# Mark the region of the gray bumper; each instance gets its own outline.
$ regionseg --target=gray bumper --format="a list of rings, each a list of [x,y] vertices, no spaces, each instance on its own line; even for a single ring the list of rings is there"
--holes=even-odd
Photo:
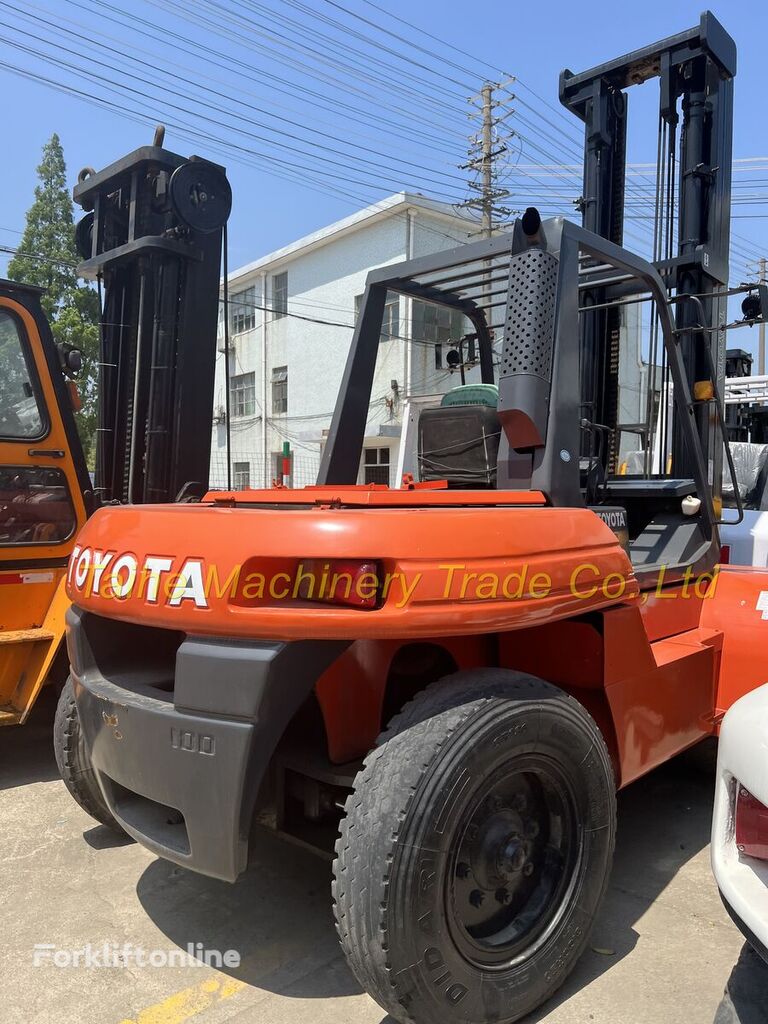
[[[246,643],[206,638],[184,637],[168,665],[167,678],[161,679],[151,648],[154,631],[100,618],[71,607],[67,615],[68,650],[80,720],[93,767],[108,806],[127,833],[157,855],[207,875],[233,881],[246,867],[249,830],[255,799],[270,758],[287,723],[311,691],[319,675],[347,645],[333,642]],[[127,645],[121,658],[120,643]]]

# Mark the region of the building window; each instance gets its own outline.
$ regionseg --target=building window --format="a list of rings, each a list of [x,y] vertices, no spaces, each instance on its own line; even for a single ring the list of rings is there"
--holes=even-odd
[[[234,462],[232,475],[233,479],[233,486],[235,490],[244,490],[250,488],[250,466],[249,462]]]
[[[387,446],[383,448],[364,448],[364,484],[381,484],[390,485],[390,450]]]
[[[271,380],[272,390],[272,410],[273,414],[283,414],[288,412],[288,370],[287,366],[273,367]]]
[[[253,285],[241,291],[235,293],[229,298],[230,312],[230,328],[233,333],[240,333],[253,329],[256,322],[256,306],[260,304],[255,285]]]
[[[274,319],[283,318],[288,312],[288,272],[283,272],[272,277],[272,310]]]
[[[412,304],[413,316],[413,340],[417,343],[430,343],[434,346],[436,370],[444,367],[444,347],[455,347],[462,338],[473,330],[471,323],[460,311],[449,307],[414,299]],[[472,362],[476,354],[473,341],[466,346],[463,354],[466,362]]]
[[[390,296],[389,292],[385,304],[380,341],[390,340],[399,336],[399,295],[395,294]]]
[[[231,399],[231,413],[233,417],[240,417],[253,416],[255,412],[255,373],[251,372],[232,376],[230,381]]]
[[[399,294],[387,292],[381,327],[380,341],[385,341],[400,337],[400,317],[399,313],[400,299]],[[363,295],[356,295],[354,299],[355,307],[355,325],[358,321],[362,306]]]

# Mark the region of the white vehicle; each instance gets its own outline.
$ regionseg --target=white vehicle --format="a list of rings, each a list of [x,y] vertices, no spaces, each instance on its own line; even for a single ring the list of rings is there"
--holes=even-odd
[[[724,903],[731,917],[753,947],[768,963],[768,684],[751,691],[731,706],[722,723],[719,746],[711,851],[713,871]]]
[[[724,561],[739,565],[768,566],[768,445],[743,442],[731,442],[730,447],[743,507],[743,520],[737,524],[738,513],[736,509],[733,483],[726,478],[728,473],[724,471],[723,492],[724,505],[720,535]]]

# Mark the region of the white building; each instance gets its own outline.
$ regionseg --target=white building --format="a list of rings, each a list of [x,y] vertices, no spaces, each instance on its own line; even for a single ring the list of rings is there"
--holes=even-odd
[[[475,226],[448,206],[410,193],[398,193],[229,274],[230,338],[230,416],[232,480],[234,488],[269,486],[280,474],[283,442],[291,443],[294,487],[314,482],[345,364],[359,303],[369,270],[468,242]],[[407,396],[444,391],[459,383],[458,375],[447,370],[445,355],[466,330],[462,317],[440,307],[393,295],[386,311],[359,480],[394,484],[403,404]],[[226,487],[226,437],[224,339],[222,315],[214,402],[211,486]],[[479,379],[478,367],[467,370],[467,380]]]

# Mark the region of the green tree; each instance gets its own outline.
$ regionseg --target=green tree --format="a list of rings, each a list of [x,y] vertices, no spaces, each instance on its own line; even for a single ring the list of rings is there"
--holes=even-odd
[[[45,291],[41,300],[57,342],[73,345],[83,353],[83,367],[78,380],[83,407],[76,417],[80,436],[89,465],[93,462],[97,419],[96,392],[99,341],[98,322],[98,296],[93,288],[80,283],[75,270],[79,257],[76,249],[72,201],[67,185],[65,160],[59,136],[54,133],[43,148],[42,159],[37,171],[39,181],[34,192],[34,200],[27,213],[25,230],[17,253],[8,265],[8,277],[13,280],[42,287]]]

